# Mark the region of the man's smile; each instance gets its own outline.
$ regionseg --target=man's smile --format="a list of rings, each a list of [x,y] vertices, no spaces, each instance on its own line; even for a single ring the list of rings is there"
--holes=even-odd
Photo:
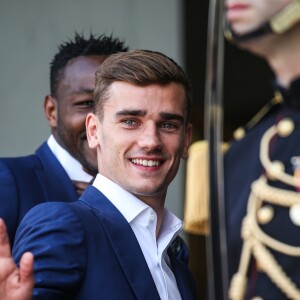
[[[131,162],[137,165],[148,166],[146,167],[160,166],[163,162],[160,160],[155,160],[139,159],[131,159]]]

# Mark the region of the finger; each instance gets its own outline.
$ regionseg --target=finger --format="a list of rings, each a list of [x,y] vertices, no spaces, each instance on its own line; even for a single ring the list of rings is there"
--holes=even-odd
[[[29,252],[27,252],[22,255],[20,263],[20,274],[19,272],[20,278],[20,284],[22,292],[22,297],[19,299],[27,300],[31,300],[34,286],[33,264],[34,260],[33,254]]]
[[[11,250],[9,240],[7,233],[5,224],[3,219],[0,218],[0,257],[11,257]]]
[[[34,282],[34,268],[33,270],[34,262],[34,258],[32,253],[28,252],[27,252],[23,254],[20,261],[20,279],[21,283],[28,283],[32,285],[33,288]]]
[[[32,294],[34,286],[34,273],[33,268],[34,264],[34,258],[32,253],[28,252],[27,252],[22,255],[20,263],[20,282],[22,286],[23,290],[23,295],[27,297],[21,299],[31,299]]]

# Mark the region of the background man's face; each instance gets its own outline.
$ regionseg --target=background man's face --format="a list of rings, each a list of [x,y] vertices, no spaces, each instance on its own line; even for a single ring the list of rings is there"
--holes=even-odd
[[[254,30],[259,27],[280,11],[289,3],[293,0],[226,0],[226,17],[234,32],[238,34],[244,34]]]
[[[97,172],[97,164],[96,151],[89,148],[86,137],[85,119],[88,113],[93,111],[94,103],[94,98],[93,94],[95,81],[95,73],[98,67],[106,58],[106,56],[80,56],[69,62],[65,69],[63,78],[60,82],[57,91],[57,125],[55,137],[58,139],[60,144],[74,157],[81,162],[84,168],[93,174]]]

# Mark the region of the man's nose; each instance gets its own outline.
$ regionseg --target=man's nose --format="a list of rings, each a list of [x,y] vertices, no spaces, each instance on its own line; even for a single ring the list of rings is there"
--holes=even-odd
[[[149,124],[145,125],[144,124],[144,128],[141,134],[138,139],[140,148],[144,148],[150,150],[158,148],[161,148],[162,144],[159,128],[157,128],[156,124],[152,123]]]

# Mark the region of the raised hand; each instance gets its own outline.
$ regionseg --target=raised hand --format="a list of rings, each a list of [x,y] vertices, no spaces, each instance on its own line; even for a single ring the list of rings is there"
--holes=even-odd
[[[20,263],[20,268],[17,267],[12,256],[5,225],[4,221],[0,218],[0,300],[28,300],[32,298],[32,291],[34,286],[33,263],[34,259],[32,253],[28,252],[23,254]]]

